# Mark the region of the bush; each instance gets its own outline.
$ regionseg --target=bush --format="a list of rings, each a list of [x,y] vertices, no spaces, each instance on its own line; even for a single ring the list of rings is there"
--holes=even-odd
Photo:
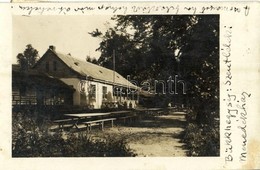
[[[188,155],[193,156],[219,156],[220,154],[220,141],[219,126],[219,122],[217,121],[211,122],[207,124],[198,124],[196,121],[196,116],[197,114],[191,110],[187,114],[186,118],[188,122],[188,124],[185,130],[183,139],[186,144],[187,142],[187,147],[189,151]]]
[[[48,132],[48,123],[42,123],[40,127],[36,122],[39,121],[29,113],[25,112],[26,113],[13,113],[13,130],[12,151],[13,157],[90,157],[101,157],[108,156],[112,157],[119,156],[117,157],[128,156],[136,156],[127,146],[125,138],[114,138],[110,136],[107,136],[103,139],[94,139],[86,133],[71,134],[67,134],[59,132],[53,133]]]

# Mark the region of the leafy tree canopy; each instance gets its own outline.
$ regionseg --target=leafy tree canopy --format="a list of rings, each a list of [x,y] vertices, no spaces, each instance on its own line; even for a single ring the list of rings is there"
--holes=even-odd
[[[172,100],[182,103],[191,103],[198,110],[204,110],[202,103],[206,105],[210,102],[210,107],[206,107],[208,112],[218,110],[219,86],[219,15],[209,15],[205,16],[199,15],[195,16],[189,15],[180,15],[176,16],[166,15],[129,15],[125,16],[117,16],[113,17],[117,24],[114,28],[108,29],[105,33],[101,33],[98,29],[90,34],[94,37],[102,38],[102,42],[97,50],[101,52],[101,55],[97,62],[102,66],[113,69],[113,50],[116,50],[116,71],[126,77],[128,74],[133,79],[139,82],[146,80],[166,80],[171,76],[178,75],[185,81],[186,85],[187,95],[179,96],[167,96],[171,102]],[[159,85],[157,88],[161,88]]]
[[[19,53],[17,56],[17,61],[21,68],[21,70],[27,70],[31,68],[37,61],[39,58],[38,52],[37,50],[33,48],[31,44],[27,44],[29,45],[26,45],[26,48],[23,53]]]

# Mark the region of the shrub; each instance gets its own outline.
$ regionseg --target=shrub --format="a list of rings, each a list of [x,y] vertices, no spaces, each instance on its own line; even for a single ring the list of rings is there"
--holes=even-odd
[[[187,127],[185,129],[183,140],[187,143],[187,147],[189,150],[189,155],[192,156],[219,156],[220,148],[220,144],[219,123],[219,119],[213,119],[215,118],[217,114],[213,111],[210,115],[209,113],[211,119],[207,119],[207,123],[202,124],[198,124],[197,119],[197,113],[192,110],[188,110],[186,117],[186,119],[188,123]]]

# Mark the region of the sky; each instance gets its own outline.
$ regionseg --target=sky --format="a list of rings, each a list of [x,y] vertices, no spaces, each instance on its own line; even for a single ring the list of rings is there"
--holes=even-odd
[[[67,54],[70,53],[74,57],[85,60],[87,55],[89,55],[93,58],[97,58],[100,56],[100,52],[95,51],[99,46],[101,39],[92,37],[87,33],[93,31],[97,28],[102,32],[115,25],[115,21],[111,20],[112,15],[91,15],[87,16],[29,16],[13,16],[13,47],[12,62],[13,64],[17,63],[16,57],[18,53],[22,53],[25,49],[27,44],[32,44],[33,47],[38,50],[40,58],[45,53],[50,45],[54,45],[57,51]]]

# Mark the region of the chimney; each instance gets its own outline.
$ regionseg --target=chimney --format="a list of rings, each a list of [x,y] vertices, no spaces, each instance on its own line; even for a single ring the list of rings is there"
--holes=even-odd
[[[55,51],[56,49],[56,47],[52,45],[50,45],[49,48],[50,50]]]

